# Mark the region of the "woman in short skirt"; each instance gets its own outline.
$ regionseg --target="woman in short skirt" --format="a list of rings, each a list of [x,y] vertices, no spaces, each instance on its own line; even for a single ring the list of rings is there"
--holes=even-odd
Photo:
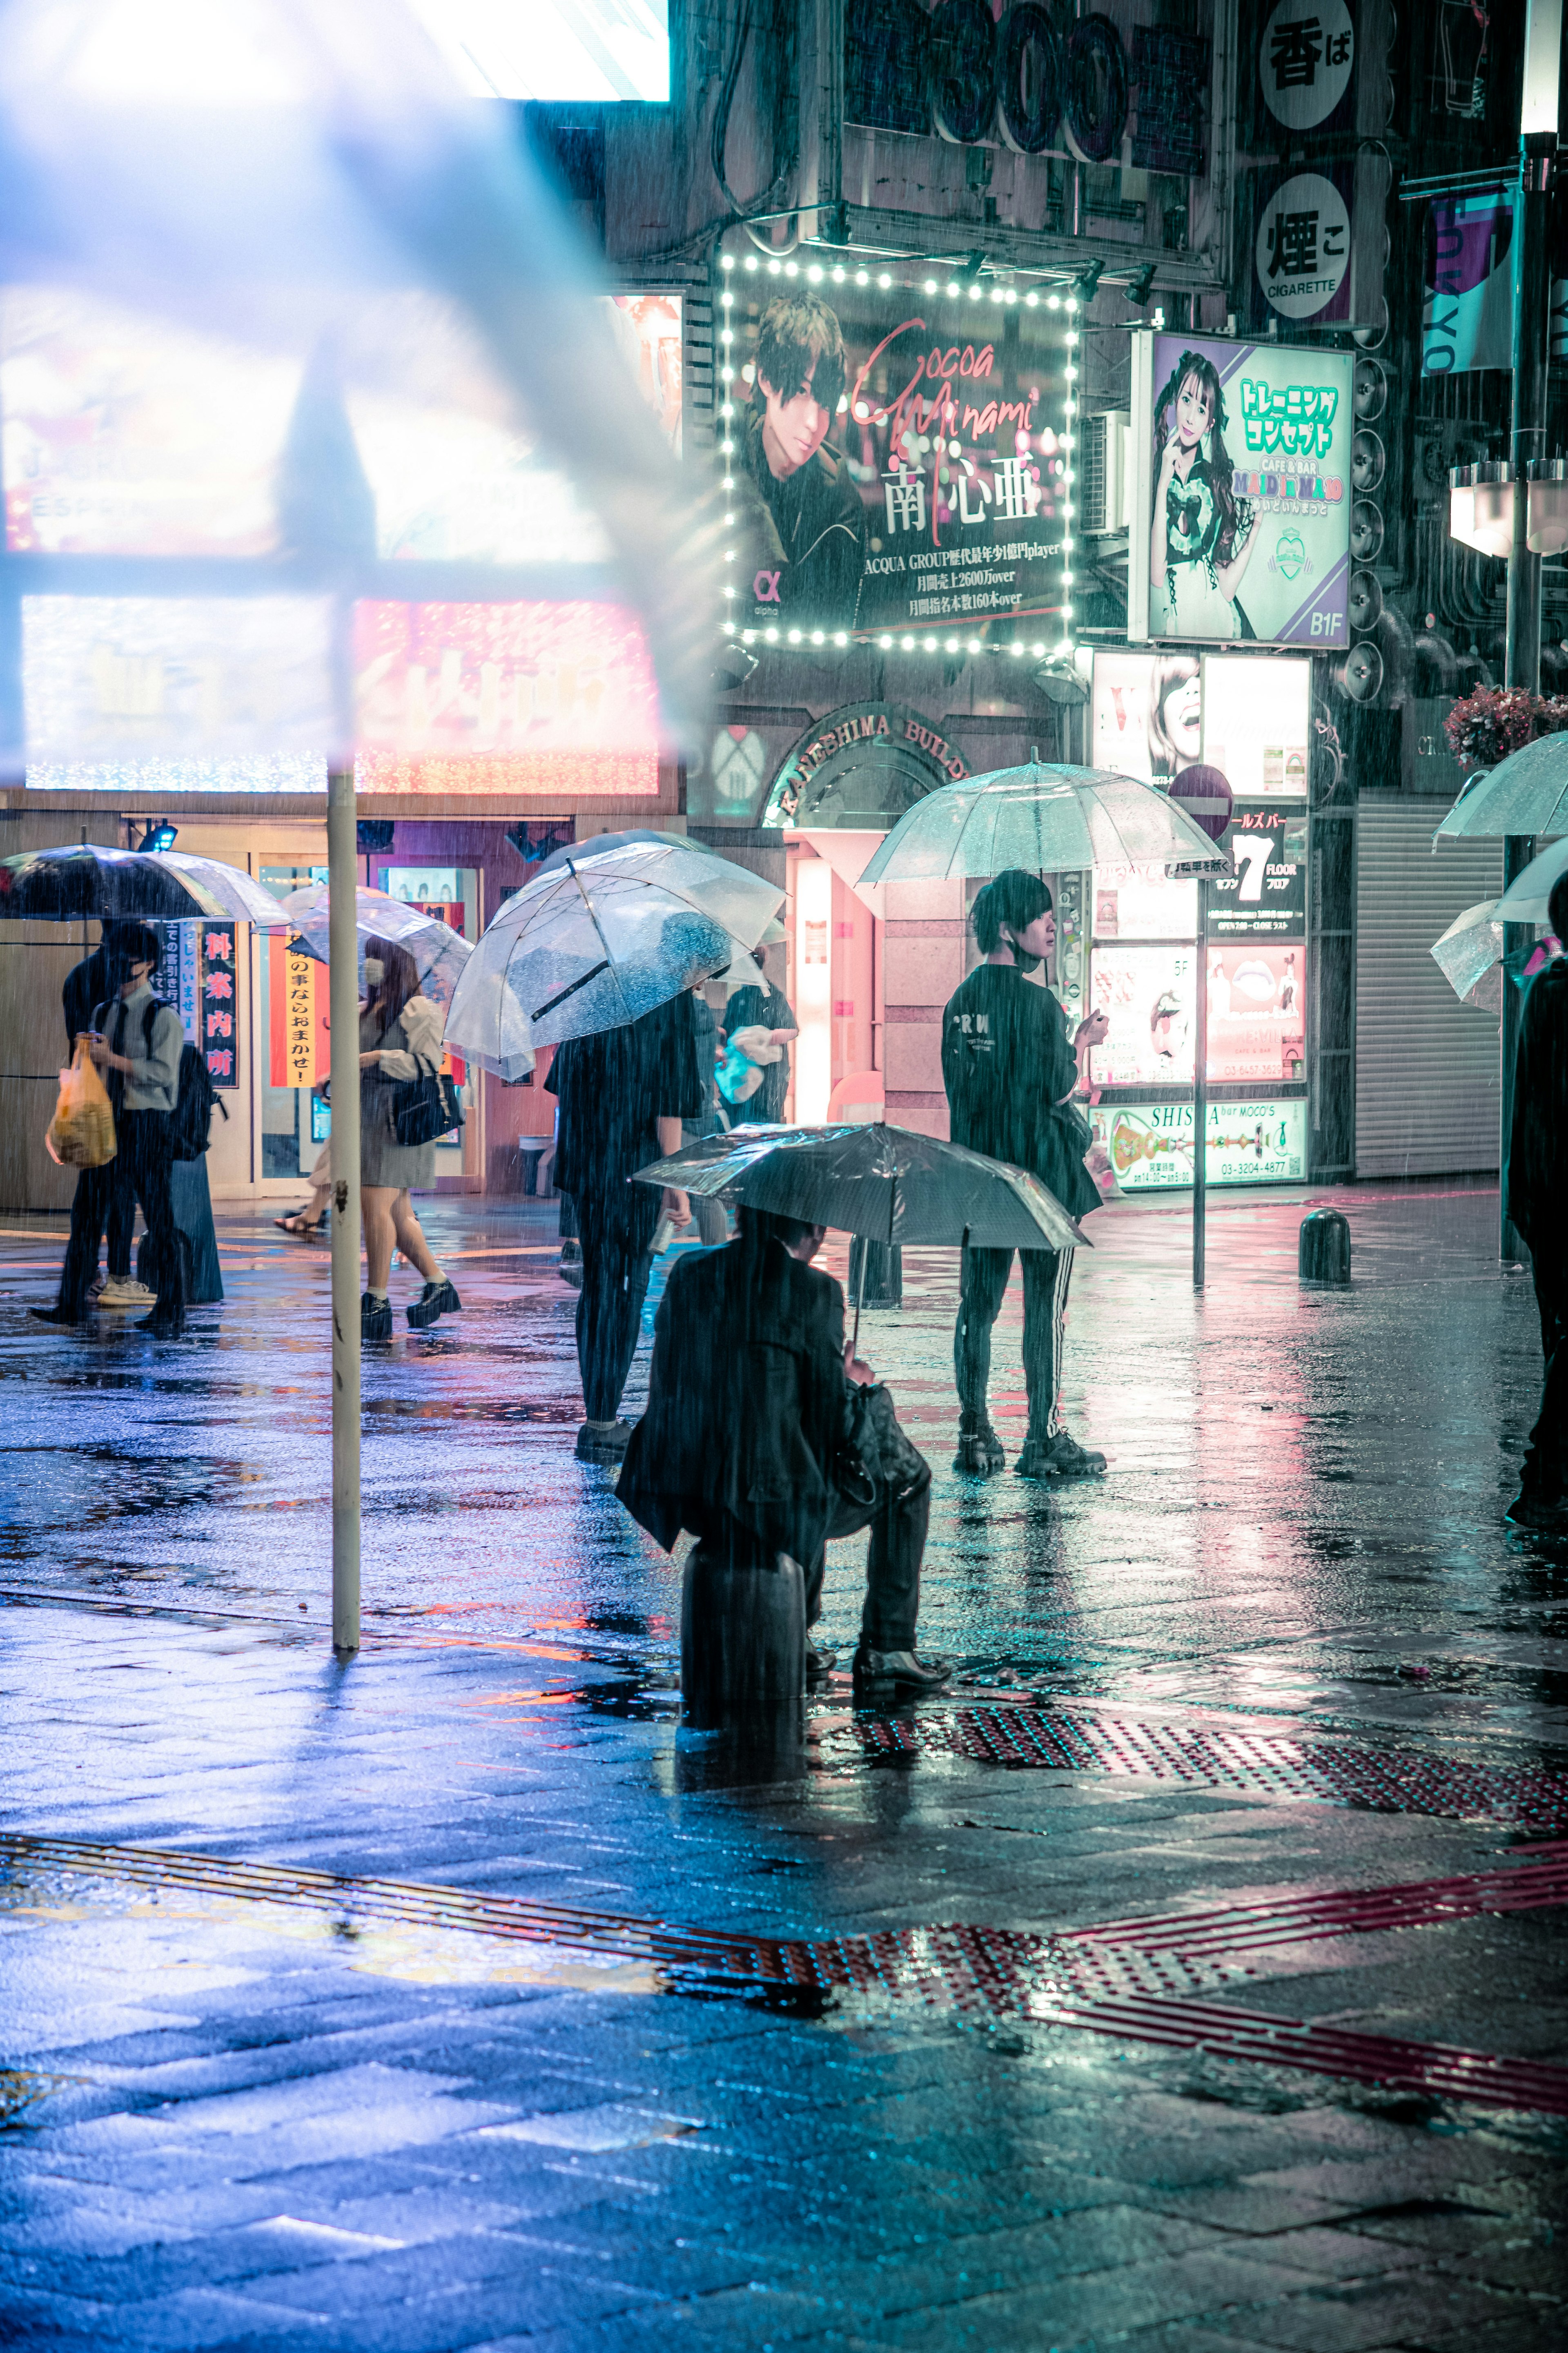
[[[421,995],[415,960],[405,945],[372,936],[365,941],[364,968],[367,995],[360,1019],[362,1206],[367,1262],[367,1288],[362,1302],[362,1339],[389,1341],[393,1326],[388,1288],[395,1244],[425,1278],[423,1294],[405,1311],[410,1327],[426,1329],[444,1313],[460,1310],[461,1301],[430,1250],[411,1204],[411,1188],[429,1188],[435,1182],[435,1143],[407,1145],[396,1139],[394,1113],[400,1086],[418,1077],[438,1072],[443,1057],[443,1018],[439,1008]]]

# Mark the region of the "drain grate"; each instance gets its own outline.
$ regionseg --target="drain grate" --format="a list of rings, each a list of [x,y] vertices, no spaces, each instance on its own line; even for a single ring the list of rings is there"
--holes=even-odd
[[[1049,1936],[961,1924],[809,1941],[737,1937],[641,1919],[429,1885],[91,1842],[0,1834],[0,1861],[16,1871],[82,1874],[264,1904],[308,1906],[355,1923],[377,1921],[530,1942],[609,1962],[644,1961],[672,1989],[807,2000],[849,1990],[989,2021],[1025,2020],[1505,2108],[1568,2116],[1568,2069],[1442,2045],[1370,2035],[1194,1999],[1196,1994],[1250,1974],[1245,1956],[1319,1937],[1363,1934],[1568,1904],[1568,1847],[1519,1868],[1383,1888],[1331,1891],[1205,1912],[1104,1923]]]
[[[936,1751],[1011,1767],[1088,1771],[1225,1788],[1291,1800],[1317,1800],[1374,1810],[1514,1823],[1543,1833],[1568,1832],[1568,1777],[1538,1770],[1489,1767],[1413,1752],[1252,1734],[1243,1729],[1147,1725],[1085,1711],[1061,1712],[1003,1705],[901,1718],[857,1717],[853,1733],[872,1760]]]

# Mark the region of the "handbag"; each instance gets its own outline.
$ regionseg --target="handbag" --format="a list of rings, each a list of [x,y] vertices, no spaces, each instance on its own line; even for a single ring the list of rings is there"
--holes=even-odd
[[[449,1074],[434,1071],[395,1084],[392,1110],[393,1125],[398,1144],[415,1147],[434,1142],[465,1124],[459,1092]]]

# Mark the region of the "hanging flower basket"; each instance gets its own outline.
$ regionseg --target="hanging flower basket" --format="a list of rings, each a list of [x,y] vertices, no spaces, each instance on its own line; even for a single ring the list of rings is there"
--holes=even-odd
[[[1523,689],[1479,688],[1455,702],[1443,723],[1448,744],[1466,776],[1489,769],[1537,737],[1568,729],[1568,697],[1544,697]]]

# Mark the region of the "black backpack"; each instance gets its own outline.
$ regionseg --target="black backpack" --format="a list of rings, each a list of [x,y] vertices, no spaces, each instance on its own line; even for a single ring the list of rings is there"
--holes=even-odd
[[[206,1153],[210,1144],[210,1121],[215,1105],[228,1120],[227,1109],[213,1083],[205,1057],[187,1039],[183,1043],[179,1066],[175,1103],[169,1119],[174,1161],[194,1161]],[[153,1029],[158,1012],[165,1008],[163,1001],[153,998],[143,1010],[143,1032],[146,1053],[151,1056]]]

